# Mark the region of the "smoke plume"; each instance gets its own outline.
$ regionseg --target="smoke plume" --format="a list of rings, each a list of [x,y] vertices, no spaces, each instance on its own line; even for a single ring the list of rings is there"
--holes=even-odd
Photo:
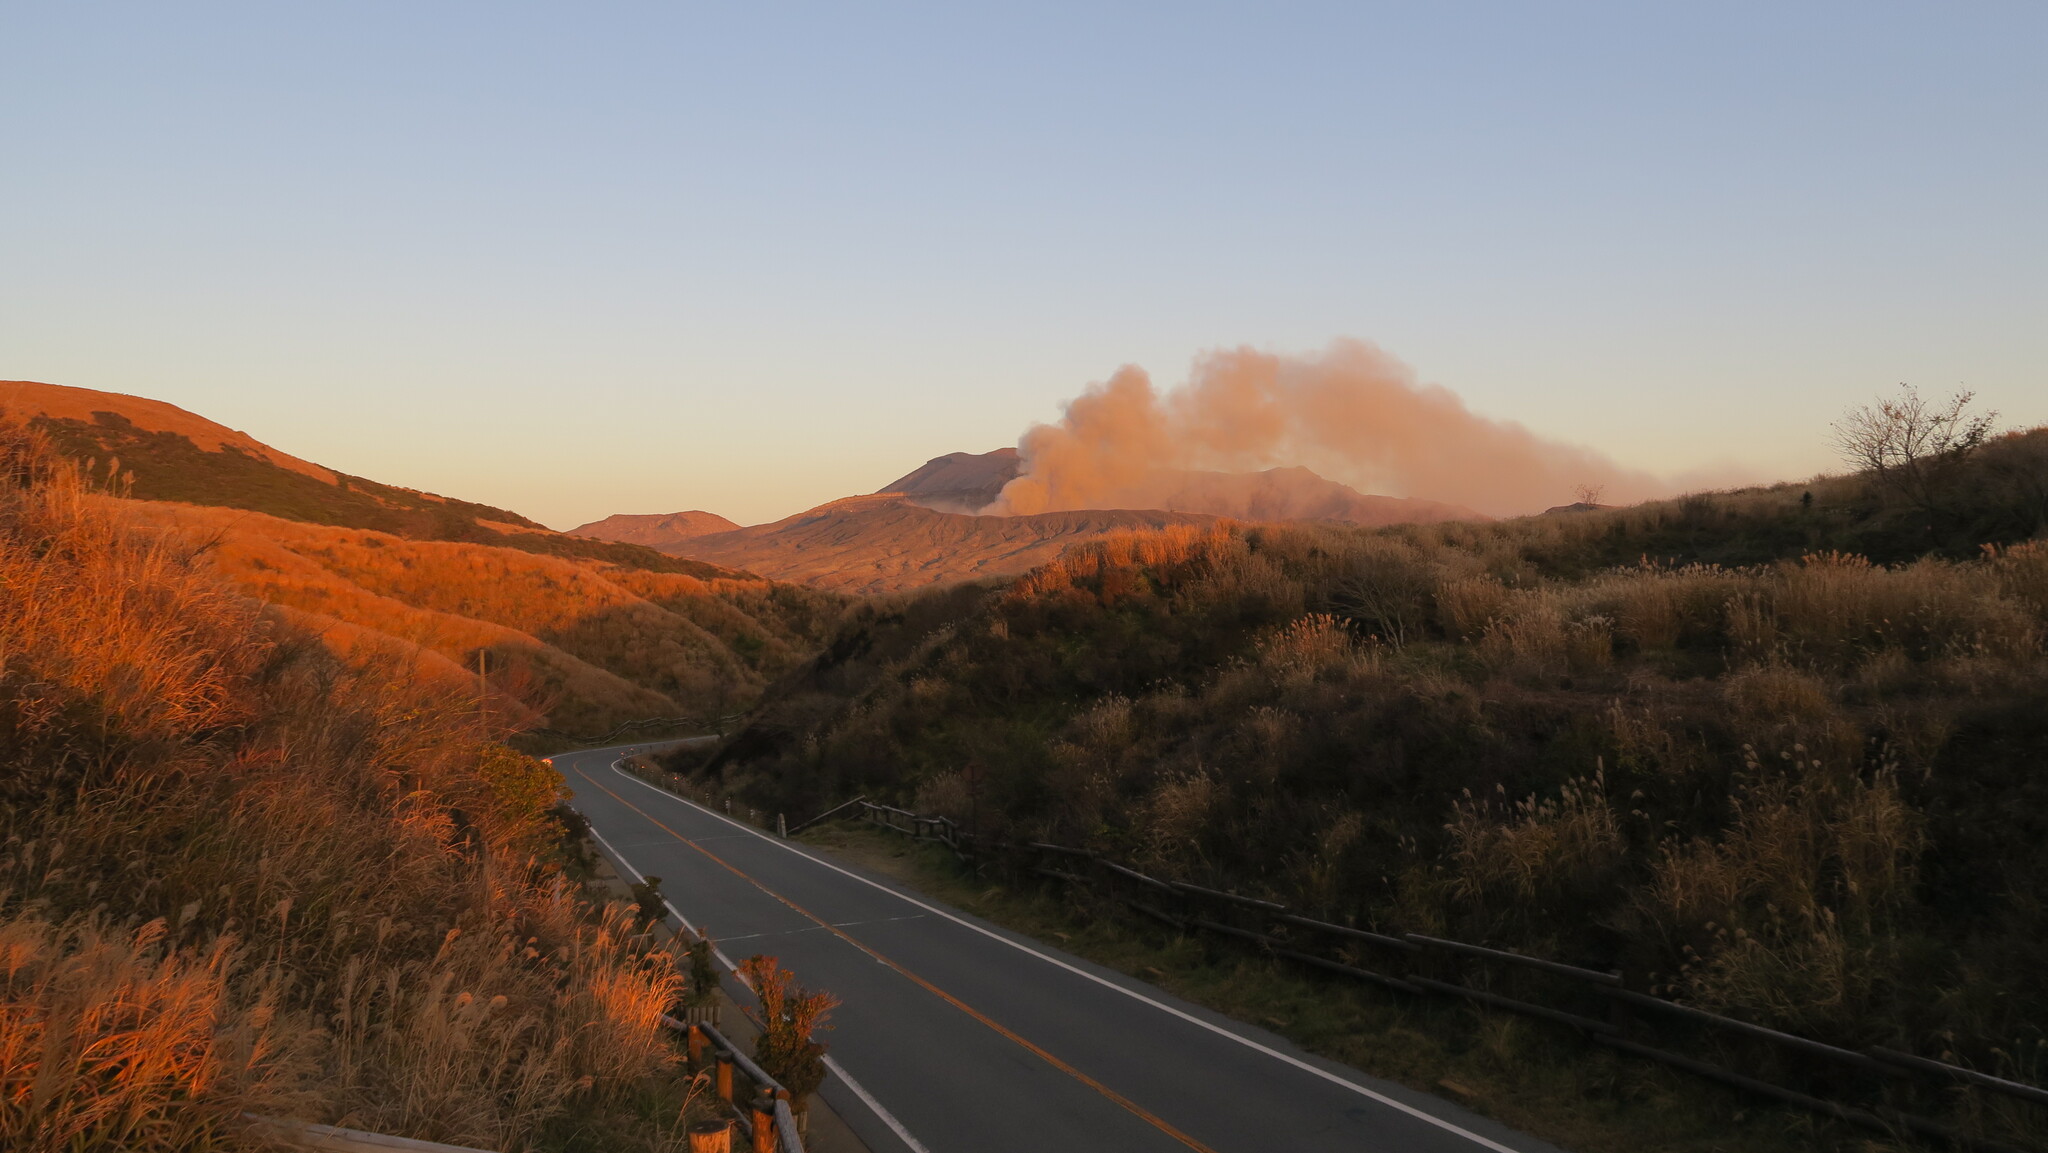
[[[1585,488],[1601,489],[1607,502],[1643,499],[1660,487],[1654,478],[1621,468],[1595,451],[1543,439],[1518,425],[1477,416],[1445,387],[1418,384],[1411,369],[1371,344],[1342,339],[1316,357],[1286,357],[1244,348],[1212,352],[1198,359],[1188,383],[1161,394],[1143,369],[1128,365],[1071,402],[1059,424],[1033,426],[1018,444],[1024,468],[985,512],[1020,514],[1092,508],[1140,507],[1161,474],[1190,469],[1245,471],[1299,464],[1365,491],[1454,503],[1493,515],[1512,515],[1570,502]]]

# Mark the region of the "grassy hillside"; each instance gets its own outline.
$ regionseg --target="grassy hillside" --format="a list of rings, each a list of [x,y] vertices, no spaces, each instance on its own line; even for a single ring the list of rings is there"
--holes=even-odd
[[[208,452],[179,432],[145,429],[117,411],[95,413],[93,420],[41,417],[29,421],[70,457],[93,460],[120,476],[130,494],[139,499],[244,509],[305,523],[372,530],[409,538],[485,544],[530,552],[709,578],[746,576],[714,565],[667,556],[645,547],[560,534],[510,511],[334,473],[335,483],[276,465],[229,445]]]
[[[751,702],[762,687],[813,651],[841,607],[833,595],[771,584],[743,571],[664,555],[642,546],[558,534],[513,512],[351,477],[299,460],[193,413],[145,398],[28,382],[0,382],[0,399],[62,455],[84,464],[97,484],[132,499],[117,504],[129,521],[176,533],[237,587],[280,608],[339,653],[401,660],[444,687],[477,686],[532,732],[523,744],[558,747],[573,736],[597,736],[624,722],[660,717],[717,717]]]
[[[2048,540],[2048,429],[1995,441],[1948,481],[1937,517],[1860,477],[1490,524],[1362,530],[1297,526],[1186,527],[1089,544],[1014,581],[867,607],[704,768],[764,807],[802,814],[862,791],[980,823],[990,832],[1090,846],[1162,874],[1269,898],[1353,924],[1447,935],[1610,969],[1699,1006],[1850,1046],[1880,1043],[2039,1082],[2048,1071],[2048,987],[2038,979],[2048,877],[2048,718]]]
[[[413,540],[370,530],[332,528],[225,509],[156,502],[110,501],[130,521],[168,532],[204,551],[205,563],[251,596],[292,610],[340,652],[399,651],[415,658],[442,682],[474,695],[480,664],[494,700],[555,731],[595,736],[629,719],[689,715],[710,719],[751,702],[765,684],[806,659],[840,609],[831,594],[753,579],[710,579],[457,542]]]
[[[180,539],[137,530],[118,503],[92,497],[77,470],[32,434],[0,429],[0,965],[0,1148],[255,1149],[242,1117],[245,1110],[490,1148],[657,1149],[677,1144],[684,1090],[657,1016],[681,990],[676,967],[617,915],[594,919],[550,861],[563,830],[550,813],[561,781],[550,768],[495,744],[501,722],[396,664],[338,662],[310,635],[221,582]]]

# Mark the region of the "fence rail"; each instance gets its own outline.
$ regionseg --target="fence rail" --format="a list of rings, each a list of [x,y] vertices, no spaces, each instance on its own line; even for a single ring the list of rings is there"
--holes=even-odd
[[[804,1145],[790,1101],[790,1092],[713,1026],[706,1023],[687,1023],[663,1016],[663,1025],[684,1035],[691,1067],[703,1067],[708,1050],[716,1094],[735,1112],[735,1123],[749,1139],[753,1149],[765,1153],[804,1153]],[[755,1089],[746,1108],[741,1107],[733,1075],[735,1071],[747,1078]]]
[[[1846,1073],[1859,1075],[1873,1087],[1863,1096],[1882,1099],[1895,1084],[1909,1095],[1922,1086],[1966,1087],[2039,1106],[2048,1106],[2048,1090],[1876,1046],[1858,1052],[1627,989],[1621,974],[1413,932],[1398,935],[1306,918],[1278,903],[1148,875],[1086,849],[1043,842],[983,845],[953,822],[858,798],[800,824],[797,829],[858,807],[858,819],[921,840],[943,843],[964,861],[998,862],[1019,873],[1101,892],[1135,912],[1179,930],[1212,934],[1309,967],[1407,994],[1451,997],[1571,1028],[1594,1044],[1893,1137],[1916,1136],[1986,1153],[2027,1153],[2018,1147],[1874,1100],[1861,1108],[1769,1082],[1718,1065],[1624,1037],[1640,1024],[1635,1010],[1767,1044],[1803,1058],[1817,1058]],[[1428,972],[1458,958],[1568,980],[1607,1011],[1605,1019],[1447,980]],[[1307,951],[1285,937],[1204,916],[1187,907],[1193,904],[1229,909],[1264,922],[1374,947],[1406,970],[1382,973],[1338,957]],[[1178,911],[1151,903],[1163,897],[1182,906]],[[1144,900],[1124,890],[1131,885],[1144,889]]]

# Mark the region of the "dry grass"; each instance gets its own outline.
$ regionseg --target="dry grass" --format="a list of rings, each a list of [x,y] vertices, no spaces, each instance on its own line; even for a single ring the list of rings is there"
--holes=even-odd
[[[242,1111],[253,1110],[511,1150],[636,1110],[666,1083],[669,1057],[652,1015],[679,987],[671,958],[627,933],[619,912],[591,923],[546,860],[561,829],[548,814],[560,782],[550,768],[494,744],[504,721],[437,687],[432,673],[385,657],[361,667],[333,660],[315,639],[220,581],[183,536],[145,533],[30,434],[0,429],[0,1147],[15,1149],[238,1147]],[[656,1117],[634,1141],[657,1148],[674,1133],[675,1117]]]
[[[476,544],[409,539],[375,531],[316,525],[243,511],[157,502],[113,501],[109,505],[138,524],[170,531],[204,553],[212,568],[248,594],[303,615],[298,619],[345,656],[359,648],[409,653],[451,687],[464,675],[474,681],[481,652],[490,687],[507,709],[527,708],[539,722],[563,731],[598,732],[627,719],[680,714],[718,716],[751,699],[771,678],[802,660],[819,629],[838,611],[836,597],[744,580],[702,580]]]

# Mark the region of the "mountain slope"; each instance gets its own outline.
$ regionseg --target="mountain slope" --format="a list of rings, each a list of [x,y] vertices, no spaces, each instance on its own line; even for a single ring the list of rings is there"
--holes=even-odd
[[[1146,509],[1257,521],[1326,520],[1366,526],[1458,520],[1481,521],[1492,519],[1468,508],[1434,501],[1365,494],[1302,466],[1243,473],[1202,470],[1161,470],[1118,494],[1103,507]],[[978,514],[996,502],[1005,486],[1019,475],[1023,464],[1016,449],[1007,448],[981,454],[953,453],[938,457],[880,490],[876,495],[902,494],[920,506],[943,512]]]
[[[1122,510],[1065,512],[1021,517],[974,516],[942,512],[919,506],[903,494],[887,493],[839,500],[774,523],[695,538],[674,547],[692,557],[722,565],[740,565],[778,581],[795,581],[846,592],[875,593],[922,587],[943,582],[1018,574],[1050,560],[1071,545],[1119,532],[1207,522],[1214,518],[1180,513]]]
[[[940,511],[975,514],[995,501],[1004,486],[1019,474],[1021,466],[1018,450],[1003,448],[980,454],[958,452],[931,459],[924,465],[879,490],[876,495],[898,493],[911,497],[917,504]]]
[[[739,575],[655,552],[644,547],[564,535],[508,510],[381,483],[313,465],[174,405],[135,396],[32,382],[0,382],[0,415],[42,430],[65,455],[97,461],[105,478],[116,470],[129,495],[139,498],[247,509],[291,520],[379,531],[414,539],[462,541],[712,578]]]
[[[1137,493],[1131,507],[1011,516],[979,514],[1019,472],[1015,449],[981,454],[955,453],[935,458],[875,494],[836,501],[771,524],[694,537],[661,546],[667,551],[784,580],[859,593],[898,591],[958,580],[1015,575],[1043,563],[1075,544],[1131,530],[1206,523],[1220,517],[1249,521],[1332,521],[1362,526],[1487,520],[1468,509],[1436,502],[1366,495],[1303,468],[1278,468],[1256,473],[1161,472]]]
[[[568,530],[568,535],[593,539],[640,545],[659,550],[699,536],[738,529],[738,524],[724,517],[701,510],[694,510],[665,514],[618,514]]]
[[[92,460],[113,495],[100,496],[119,518],[184,541],[194,555],[247,594],[276,606],[343,655],[398,654],[423,677],[487,694],[496,706],[536,728],[595,735],[627,720],[664,716],[716,716],[749,702],[763,685],[809,655],[840,608],[836,596],[816,590],[776,585],[747,573],[662,554],[639,545],[568,537],[511,512],[333,473],[171,405],[126,395],[10,381],[0,388],[0,420],[25,421],[69,457]]]

